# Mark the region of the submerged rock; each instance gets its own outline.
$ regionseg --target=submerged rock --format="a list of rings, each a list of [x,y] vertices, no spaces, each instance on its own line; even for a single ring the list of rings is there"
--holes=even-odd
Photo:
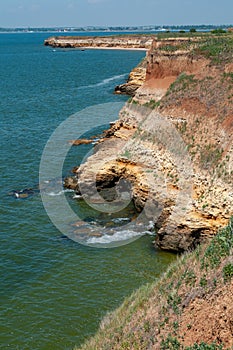
[[[68,142],[73,145],[76,146],[77,146],[85,144],[89,144],[93,142],[93,140],[87,139],[78,139],[76,140],[69,140]]]
[[[38,188],[32,189],[34,188],[27,188],[22,190],[17,191],[19,190],[15,190],[13,191],[8,193],[9,195],[14,197],[18,199],[23,199],[28,198],[28,197],[33,195],[39,193],[39,189]]]

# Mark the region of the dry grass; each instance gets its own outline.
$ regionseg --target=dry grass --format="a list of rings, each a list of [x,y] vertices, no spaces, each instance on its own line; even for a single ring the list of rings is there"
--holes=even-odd
[[[224,304],[228,299],[229,307],[232,303],[231,291],[233,272],[233,218],[228,226],[221,231],[208,245],[198,247],[195,251],[187,253],[178,258],[176,263],[172,264],[158,282],[145,285],[133,294],[115,311],[105,316],[96,335],[82,346],[79,350],[90,350],[99,349],[103,350],[118,349],[138,350],[155,349],[194,349],[211,350],[225,348],[233,345],[231,329],[233,322],[231,309],[223,315],[227,318],[225,333],[212,332],[212,326],[216,327],[216,323],[208,324],[204,327],[200,324],[196,325],[197,330],[192,329],[193,323],[190,310],[195,311],[200,322],[204,323],[209,311],[215,314],[216,310],[209,307],[215,305],[215,297],[219,299],[224,294]],[[204,314],[194,308],[200,306],[200,301],[205,301],[206,310],[203,305]],[[190,343],[190,339],[196,339],[195,334],[200,343],[204,341],[203,345]],[[208,332],[213,335],[207,341],[205,336]],[[216,307],[221,308],[219,300]],[[218,324],[218,318],[212,320]],[[230,340],[225,342],[226,338]]]

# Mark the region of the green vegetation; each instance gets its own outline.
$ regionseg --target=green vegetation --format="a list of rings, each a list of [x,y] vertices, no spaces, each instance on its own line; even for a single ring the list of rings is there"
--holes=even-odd
[[[187,349],[185,350],[221,350],[223,349],[222,345],[218,345],[214,343],[210,344],[207,344],[203,342],[199,344],[194,344],[193,346],[185,348]]]
[[[175,350],[179,350],[181,345],[177,338],[176,337],[172,337],[170,334],[165,340],[162,340],[161,345],[161,350],[170,350],[168,349]]]
[[[126,149],[127,150],[123,151],[125,152],[120,155],[123,159],[124,158],[130,159],[132,156],[132,155],[130,151]]]
[[[218,163],[221,158],[223,153],[223,149],[215,145],[209,144],[207,145],[205,145],[200,152],[200,161],[201,163],[204,168],[215,167]]]
[[[202,342],[199,344],[195,343],[193,346],[189,347],[183,347],[176,337],[168,336],[166,340],[163,340],[161,346],[161,350],[182,350],[180,349],[187,350],[222,350],[223,348],[223,346],[215,343],[209,344]]]
[[[181,73],[175,81],[176,82],[172,83],[166,94],[166,96],[173,92],[178,92],[183,91],[190,87],[190,85],[193,85],[197,83],[197,81],[194,77],[194,75],[189,75],[183,72],[184,73]]]
[[[226,264],[223,268],[223,273],[224,281],[226,282],[232,278],[233,278],[233,264],[231,263]]]
[[[212,34],[223,34],[227,33],[226,30],[225,30],[221,28],[218,28],[211,31]]]
[[[205,251],[205,252],[202,259],[201,260],[201,270],[205,269],[205,270],[217,268],[220,264],[223,258],[225,258],[230,255],[231,250],[233,246],[233,220],[231,220],[230,224],[226,228],[222,229],[221,234],[216,235],[213,239],[210,244]]]
[[[226,73],[224,71],[223,75],[223,79],[230,79],[233,84],[233,73],[232,72]]]
[[[153,99],[149,100],[151,101],[145,103],[143,106],[147,107],[151,109],[155,109],[155,108],[159,107],[160,103],[160,101],[156,101]]]
[[[219,36],[215,37],[215,36],[205,38],[204,40],[200,41],[196,48],[193,50],[194,54],[201,55],[207,58],[211,59],[212,63],[216,64],[220,64],[230,62],[232,61],[233,41],[233,36],[229,34],[226,34],[222,36],[217,35]]]
[[[137,100],[133,99],[132,98],[131,103],[134,105],[139,105],[139,102]]]
[[[157,281],[142,287],[125,300],[123,304],[114,312],[107,315],[102,322],[99,331],[94,337],[81,347],[81,350],[90,350],[97,349],[106,350],[110,349],[129,350],[133,349],[144,350],[152,347],[156,344],[160,349],[169,350],[220,350],[224,348],[224,344],[213,343],[209,344],[204,342],[196,343],[188,347],[183,345],[183,340],[186,333],[180,333],[180,322],[183,311],[196,297],[208,299],[208,296],[213,294],[217,287],[222,288],[225,284],[229,283],[233,277],[233,266],[232,262],[233,244],[233,217],[228,226],[221,230],[211,241],[208,245],[199,246],[192,252],[185,254],[178,258],[176,263],[172,264],[164,275]],[[194,320],[191,317],[189,322],[186,327],[187,331],[191,331],[193,327],[197,327]]]
[[[224,157],[225,151],[217,141],[213,138],[211,143],[207,136],[210,130],[214,133],[210,126],[205,128],[205,124],[209,125],[211,117],[216,120],[216,130],[220,129],[225,121],[229,123],[230,118],[233,112],[233,74],[231,71],[233,48],[233,33],[212,34],[208,34],[188,40],[180,40],[178,44],[171,49],[173,42],[168,40],[164,40],[164,48],[162,44],[160,50],[169,50],[172,56],[175,47],[177,50],[186,48],[190,51],[187,54],[191,60],[198,61],[206,67],[206,72],[202,69],[200,75],[196,75],[181,73],[177,78],[170,86],[166,94],[160,101],[160,112],[167,111],[168,109],[185,110],[198,116],[194,124],[192,121],[178,120],[176,126],[186,144],[187,149],[193,161],[203,170],[209,172],[213,179],[221,179],[228,183],[232,183],[232,176],[233,172],[230,166],[229,158]],[[203,58],[209,59],[209,62],[205,62]]]
[[[189,28],[191,29],[184,30],[180,30],[176,32],[172,32],[168,31],[156,34],[161,41],[161,39],[178,38],[191,38],[195,37],[200,38],[204,38],[213,37],[217,35],[223,35],[227,36],[232,34],[229,32],[227,32],[226,28],[216,28],[206,32],[202,31],[197,31],[197,28]]]
[[[177,38],[187,38],[200,37],[204,37],[208,35],[210,35],[210,33],[199,32],[183,31],[180,31],[176,32],[167,32],[159,33],[158,35],[158,39],[160,40],[164,39]]]
[[[164,45],[159,46],[158,50],[162,51],[173,52],[179,50],[188,50],[190,56],[203,56],[211,60],[215,64],[219,64],[232,61],[233,39],[233,34],[222,29],[215,29],[210,33],[196,32],[193,27],[189,32],[168,33],[159,34],[158,37],[159,40],[167,39],[181,38],[180,42],[176,42],[175,45],[168,42],[164,40]]]

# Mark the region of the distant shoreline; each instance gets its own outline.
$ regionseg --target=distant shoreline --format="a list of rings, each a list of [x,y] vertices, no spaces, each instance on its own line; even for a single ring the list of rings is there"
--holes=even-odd
[[[81,50],[90,49],[104,49],[117,50],[115,49],[124,50],[135,50],[146,51],[150,49],[153,41],[156,37],[155,33],[150,35],[127,35],[93,36],[52,36],[44,40],[44,45],[49,46],[55,48],[62,48],[83,49]]]
[[[143,48],[135,48],[119,47],[101,47],[95,46],[97,47],[91,46],[87,47],[82,47],[72,48],[70,49],[75,49],[83,51],[88,50],[119,50],[136,51],[145,51],[145,52],[149,49]],[[60,47],[57,48],[60,49]],[[70,48],[65,48],[68,49]]]
[[[164,24],[156,25],[151,25],[129,26],[118,26],[116,27],[112,26],[100,27],[96,26],[78,27],[34,27],[30,26],[26,27],[0,27],[0,33],[37,33],[35,32],[42,33],[62,33],[60,34],[69,33],[73,33],[80,32],[78,33],[103,32],[107,33],[118,32],[159,32],[168,30],[173,31],[185,30],[188,31],[192,28],[194,28],[198,31],[212,30],[218,28],[225,28],[232,27],[233,23],[221,24],[216,25],[212,24],[197,24],[192,24],[177,25],[173,24],[169,25]]]

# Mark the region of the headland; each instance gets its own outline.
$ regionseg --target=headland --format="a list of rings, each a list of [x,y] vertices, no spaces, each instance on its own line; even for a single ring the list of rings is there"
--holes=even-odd
[[[102,349],[141,349],[212,350],[229,349],[233,347],[232,314],[232,288],[233,266],[232,262],[233,240],[233,189],[232,185],[233,165],[233,37],[231,32],[222,35],[172,36],[154,37],[144,60],[130,75],[128,81],[115,89],[115,93],[125,93],[132,96],[119,114],[119,119],[113,123],[95,147],[94,152],[81,167],[74,168],[75,176],[66,179],[65,186],[74,189],[78,194],[83,184],[87,188],[95,177],[98,192],[115,187],[121,178],[130,182],[132,186],[132,198],[139,213],[145,211],[150,217],[157,232],[154,244],[162,249],[179,252],[192,251],[178,259],[158,281],[142,287],[131,296],[115,311],[105,316],[96,335],[82,346],[81,350]]]
[[[231,32],[225,35],[217,36],[212,35],[154,38],[148,51],[144,63],[139,65],[141,75],[138,73],[138,85],[131,94],[133,96],[121,111],[119,117],[96,147],[96,151],[76,172],[72,187],[79,193],[78,181],[83,181],[88,184],[96,171],[97,186],[100,190],[106,187],[113,187],[122,177],[132,183],[132,198],[139,213],[151,202],[151,209],[156,215],[152,214],[151,219],[157,232],[155,245],[163,249],[180,252],[193,248],[209,239],[227,224],[233,212],[232,168],[233,164],[233,91],[232,76],[233,72],[232,55],[233,38]],[[105,158],[105,163],[100,169],[97,165]],[[118,86],[116,92],[121,92]],[[156,206],[160,208],[157,213]],[[130,78],[126,85],[130,83]]]
[[[153,39],[151,35],[115,35],[113,36],[54,36],[49,38],[44,41],[44,45],[49,46],[56,48],[72,48],[91,49],[89,48],[96,49],[121,49],[146,50],[150,48],[152,43]]]

